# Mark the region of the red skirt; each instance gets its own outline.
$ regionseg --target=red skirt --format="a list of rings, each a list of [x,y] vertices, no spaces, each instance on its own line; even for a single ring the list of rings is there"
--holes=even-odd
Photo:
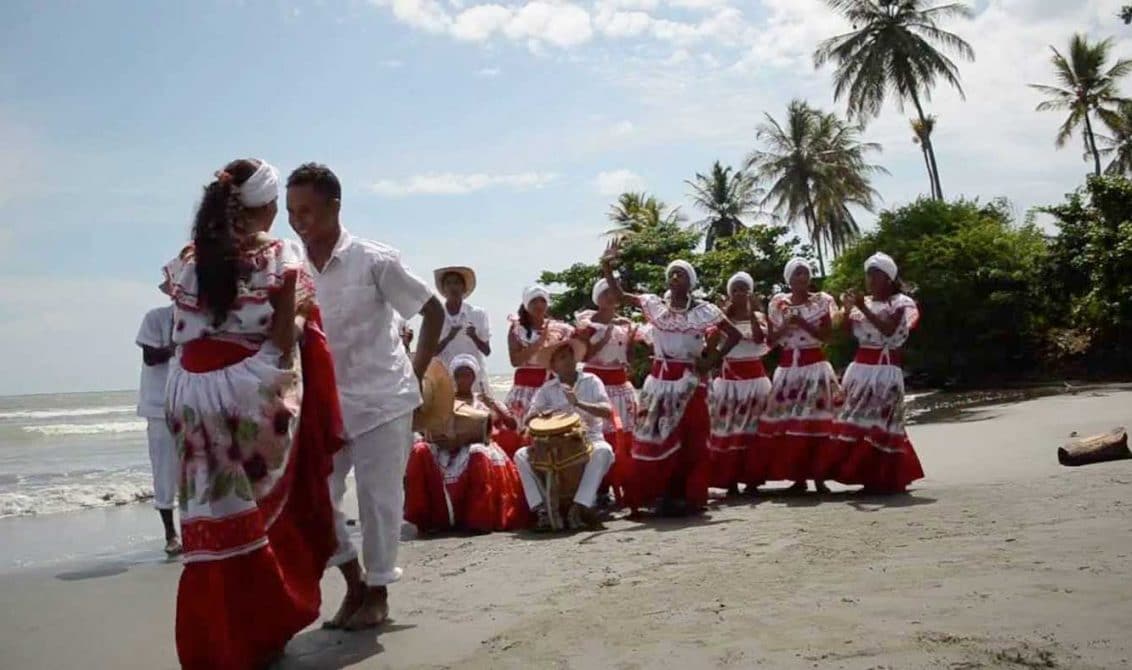
[[[516,530],[527,524],[527,509],[518,472],[514,464],[499,448],[476,445],[454,455],[447,468],[442,468],[432,447],[424,442],[413,446],[406,469],[404,517],[422,532],[429,533],[454,529],[481,532]]]
[[[764,411],[770,387],[762,361],[757,359],[725,360],[720,377],[712,381],[708,394],[708,402],[712,425],[708,446],[710,469],[709,483],[711,487],[727,489],[740,483],[746,483],[746,468],[747,452],[756,442],[758,420]]]
[[[331,355],[317,310],[308,320],[301,350],[304,392],[292,459],[280,484],[290,489],[275,522],[264,519],[255,520],[266,527],[267,545],[242,555],[216,560],[186,563],[178,588],[176,620],[176,644],[181,667],[204,670],[240,670],[263,667],[282,652],[290,638],[318,618],[321,602],[320,581],[327,563],[336,548],[328,478],[332,470],[332,455],[345,441]],[[215,370],[233,363],[233,345],[219,341],[201,341],[192,351],[196,365]]]
[[[634,456],[631,460],[631,485],[626,492],[628,506],[635,508],[651,505],[661,497],[684,500],[690,508],[701,509],[707,505],[710,468],[707,446],[710,428],[710,421],[706,399],[706,391],[702,386],[696,389],[670,438],[680,445],[678,449],[666,457],[658,460],[646,460]]]

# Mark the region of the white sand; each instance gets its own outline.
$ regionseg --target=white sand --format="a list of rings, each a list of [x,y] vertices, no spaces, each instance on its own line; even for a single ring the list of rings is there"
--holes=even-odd
[[[1131,460],[1068,470],[1056,464],[1055,450],[1073,430],[1085,434],[1132,423],[1132,392],[1111,390],[1056,397],[963,413],[959,421],[914,427],[912,435],[929,477],[908,497],[881,499],[840,494],[824,499],[764,498],[716,508],[703,520],[688,522],[611,522],[605,531],[557,538],[505,535],[416,541],[402,545],[406,579],[393,590],[395,623],[379,635],[305,631],[291,645],[283,668],[752,668],[1116,668],[1132,660],[1132,588]],[[63,571],[19,572],[0,576],[0,668],[176,668],[172,620],[179,565],[110,563]],[[336,574],[326,579],[324,613],[332,613],[343,590]]]

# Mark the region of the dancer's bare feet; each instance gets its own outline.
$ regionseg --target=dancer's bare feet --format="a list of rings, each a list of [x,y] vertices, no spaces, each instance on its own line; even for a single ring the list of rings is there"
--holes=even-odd
[[[383,586],[376,587],[366,587],[361,605],[345,623],[342,628],[349,631],[359,631],[377,627],[385,623],[389,616],[388,594],[387,587]]]
[[[815,491],[820,494],[827,494],[831,493],[831,491],[824,481],[820,480],[814,480],[815,487]]]
[[[347,590],[339,609],[332,618],[323,623],[323,629],[334,630],[343,628],[347,622],[362,605],[365,599],[366,589],[362,576],[360,564],[355,560],[339,566],[346,582]]]

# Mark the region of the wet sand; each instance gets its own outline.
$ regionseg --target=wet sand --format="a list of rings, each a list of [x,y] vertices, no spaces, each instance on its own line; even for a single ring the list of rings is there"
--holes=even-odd
[[[914,426],[911,432],[928,475],[908,497],[872,498],[843,493],[795,498],[770,495],[718,504],[703,520],[608,523],[604,531],[561,537],[499,535],[411,541],[401,547],[406,579],[393,588],[394,622],[379,635],[305,631],[292,642],[281,668],[751,668],[1116,668],[1132,662],[1132,508],[1132,460],[1073,469],[1058,466],[1054,450],[1074,431],[1089,434],[1132,423],[1132,391],[1103,389],[951,413],[940,422]],[[173,614],[178,564],[109,562],[0,575],[0,668],[174,668]],[[337,575],[327,575],[323,613],[331,614],[343,592]]]

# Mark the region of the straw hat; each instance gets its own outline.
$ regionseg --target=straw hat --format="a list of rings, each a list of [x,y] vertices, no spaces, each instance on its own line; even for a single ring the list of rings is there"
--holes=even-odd
[[[452,378],[443,362],[438,358],[433,358],[421,382],[422,405],[413,413],[413,430],[423,432],[445,430],[452,416],[455,397],[455,388]]]
[[[457,274],[462,278],[465,284],[464,298],[468,297],[474,292],[477,283],[475,271],[469,267],[459,266],[442,267],[434,271],[434,282],[437,290],[443,293],[442,280],[448,274]]]
[[[582,363],[586,353],[587,347],[586,343],[579,339],[571,337],[551,342],[535,354],[532,361],[535,365],[549,369],[552,367],[552,361],[555,354],[561,347],[568,346],[572,348],[576,362]]]

